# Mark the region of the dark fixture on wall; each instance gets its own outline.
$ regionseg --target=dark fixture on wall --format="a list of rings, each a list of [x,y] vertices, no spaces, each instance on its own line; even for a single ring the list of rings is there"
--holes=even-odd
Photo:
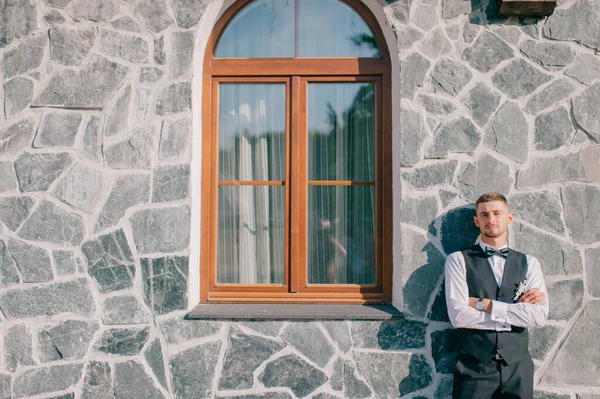
[[[542,17],[551,15],[556,7],[557,0],[497,0],[497,15],[504,17],[514,16],[527,17]]]

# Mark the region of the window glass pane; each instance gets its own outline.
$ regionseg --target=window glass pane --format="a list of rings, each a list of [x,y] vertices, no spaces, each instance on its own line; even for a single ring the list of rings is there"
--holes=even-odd
[[[274,180],[283,181],[285,174],[285,148],[286,140],[285,133],[286,101],[285,84],[234,84],[224,83],[220,86],[219,107],[219,180],[240,180],[249,181]]]
[[[374,36],[365,22],[353,9],[341,1],[337,0],[300,0],[299,5],[299,57],[372,57],[376,58],[380,56]]]
[[[257,0],[242,9],[230,22],[221,36],[215,51],[215,58],[253,58],[294,57],[295,27],[295,5],[294,0]]]
[[[221,283],[262,284],[283,284],[284,278],[284,234],[285,190],[283,186],[220,186],[218,193],[218,228],[217,281]]]
[[[309,180],[337,180],[374,181],[375,171],[375,83],[310,83],[308,87],[308,175]]]
[[[309,186],[308,197],[308,224],[308,283],[313,284],[375,284],[375,221],[374,186]]]

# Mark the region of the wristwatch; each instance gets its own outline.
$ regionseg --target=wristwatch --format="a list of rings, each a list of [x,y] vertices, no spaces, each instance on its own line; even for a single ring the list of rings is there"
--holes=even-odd
[[[479,298],[475,305],[476,310],[481,311],[483,310],[485,305],[484,302],[484,298]]]

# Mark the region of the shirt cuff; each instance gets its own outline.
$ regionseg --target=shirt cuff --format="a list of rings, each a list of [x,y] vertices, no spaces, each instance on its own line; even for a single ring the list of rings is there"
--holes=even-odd
[[[492,304],[491,319],[494,321],[501,323],[505,323],[507,318],[508,307],[508,303],[492,300]]]

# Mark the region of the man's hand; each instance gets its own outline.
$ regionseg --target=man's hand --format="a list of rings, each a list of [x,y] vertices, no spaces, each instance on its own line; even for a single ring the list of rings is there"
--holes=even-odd
[[[518,302],[528,303],[535,304],[540,304],[544,302],[545,298],[546,297],[544,293],[540,292],[538,288],[532,288],[521,295],[517,301]]]

